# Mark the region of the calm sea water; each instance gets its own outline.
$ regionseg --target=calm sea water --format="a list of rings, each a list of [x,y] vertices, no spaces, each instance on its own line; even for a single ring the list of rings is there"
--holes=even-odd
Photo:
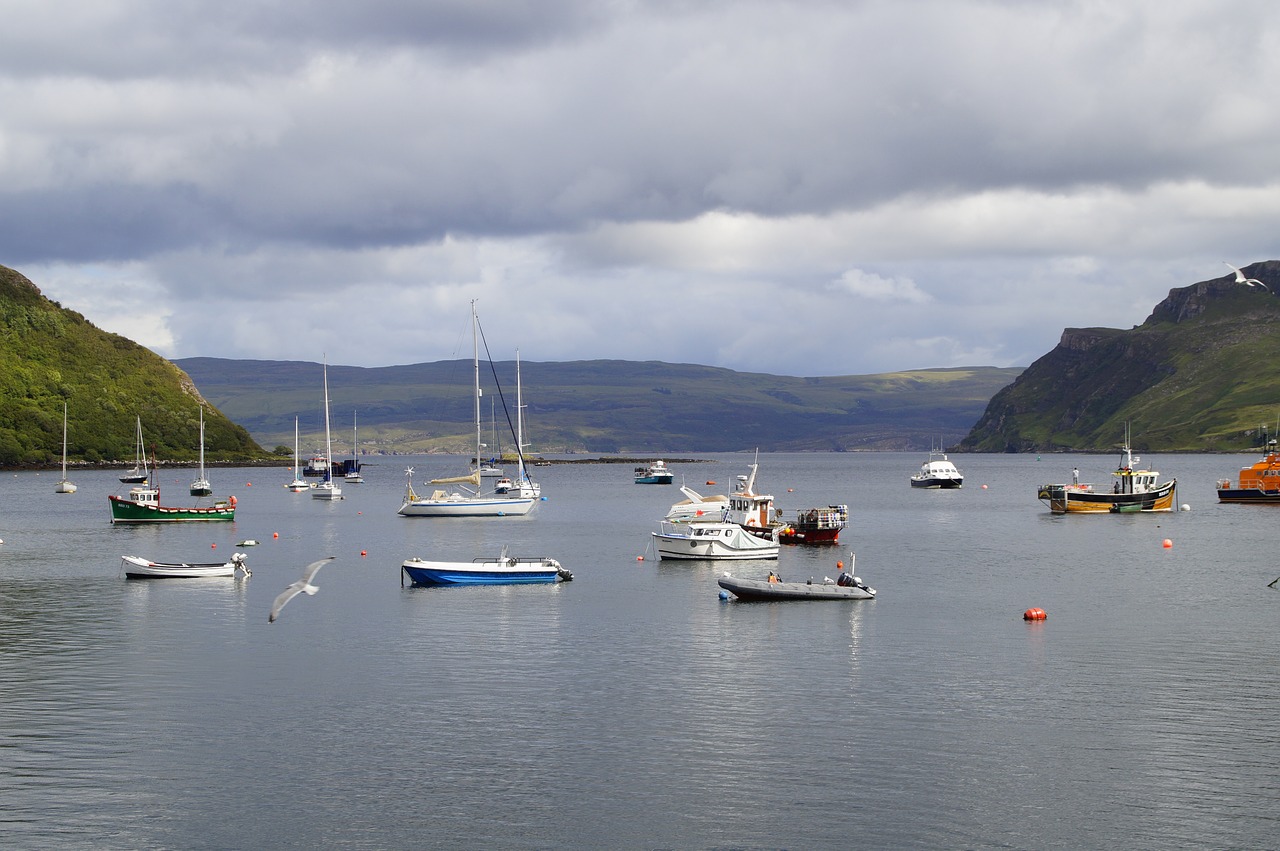
[[[77,472],[78,494],[54,495],[57,473],[3,475],[0,495],[0,842],[7,847],[182,848],[314,847],[387,848],[1275,847],[1280,836],[1280,592],[1266,586],[1280,574],[1275,545],[1280,508],[1217,505],[1213,485],[1254,456],[1151,456],[1152,465],[1178,480],[1183,513],[1144,516],[1054,517],[1034,498],[1038,483],[1066,480],[1075,464],[1085,480],[1108,482],[1115,456],[952,456],[967,478],[963,491],[915,491],[906,484],[921,454],[762,455],[758,485],[787,510],[847,502],[852,518],[838,549],[785,548],[776,567],[787,578],[835,576],[835,560],[856,549],[856,571],[880,596],[864,603],[750,604],[720,601],[715,579],[724,564],[656,562],[648,548],[655,522],[680,495],[675,487],[632,485],[629,465],[560,465],[535,470],[547,498],[529,518],[442,520],[397,517],[406,459],[425,477],[456,471],[457,458],[386,459],[333,505],[284,490],[287,470],[212,470],[215,491],[239,497],[236,524],[111,527],[106,496],[120,487],[110,472]],[[407,556],[458,559],[494,554],[506,543],[514,555],[553,555],[576,574],[575,582],[552,586],[427,589],[402,587],[398,565]],[[245,550],[254,574],[248,579],[125,581],[118,559],[209,560]],[[674,468],[703,492],[723,492],[752,458],[731,454]],[[299,597],[269,626],[270,601],[312,560],[330,554],[316,597]],[[190,470],[161,480],[182,503]],[[1031,605],[1047,609],[1048,621],[1028,625],[1020,616]],[[776,566],[763,561],[730,566],[744,576]]]

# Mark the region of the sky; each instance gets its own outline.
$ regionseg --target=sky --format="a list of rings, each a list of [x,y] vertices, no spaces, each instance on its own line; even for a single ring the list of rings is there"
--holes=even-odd
[[[1171,289],[1231,274],[1226,268],[1280,257],[1280,5],[1269,0],[400,0],[183,0],[0,0],[0,263],[24,273],[50,298],[168,358],[211,356],[382,366],[469,357],[472,299],[494,359],[565,361],[604,358],[692,363],[792,376],[852,375],[931,367],[1025,366],[1054,348],[1064,328],[1137,326]]]

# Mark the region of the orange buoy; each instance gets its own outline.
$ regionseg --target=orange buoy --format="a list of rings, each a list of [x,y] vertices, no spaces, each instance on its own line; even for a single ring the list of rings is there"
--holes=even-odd
[[[216,549],[217,545],[218,544],[214,543],[210,545],[212,549]]]
[[[787,491],[789,493],[793,492],[794,489],[792,488],[788,488]]]
[[[367,552],[366,550],[362,550],[360,554],[363,557],[367,556]]]
[[[273,538],[278,540],[279,536],[278,532],[273,532]]]
[[[1046,613],[1042,608],[1034,607],[1026,610],[1023,615],[1024,619],[1029,621],[1036,620],[1044,620],[1048,617]]]
[[[707,480],[706,484],[709,485],[715,485],[717,484],[715,480]]]
[[[640,562],[644,561],[644,556],[637,556],[636,561]]]
[[[1167,549],[1172,548],[1173,544],[1171,540],[1166,538],[1162,543],[1163,548]]]
[[[246,485],[246,487],[251,487],[252,485],[252,483],[251,482],[247,482]]]
[[[844,565],[843,561],[838,560],[837,563],[837,567],[840,571],[844,569]]]
[[[986,484],[982,484],[981,487],[981,489],[987,489],[988,487],[988,485]]]

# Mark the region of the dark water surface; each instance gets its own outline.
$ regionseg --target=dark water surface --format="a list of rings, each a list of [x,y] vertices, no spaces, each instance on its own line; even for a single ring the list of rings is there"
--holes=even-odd
[[[835,558],[857,550],[857,573],[880,594],[868,603],[722,603],[714,580],[725,564],[656,562],[647,543],[678,489],[632,485],[629,465],[561,465],[535,470],[547,498],[529,518],[442,520],[397,517],[406,459],[423,477],[456,472],[457,458],[387,459],[332,505],[284,490],[289,470],[212,470],[215,492],[239,497],[235,524],[111,527],[106,496],[120,487],[110,472],[77,472],[78,494],[54,495],[57,473],[3,475],[0,487],[0,843],[7,847],[184,848],[317,847],[402,848],[1275,847],[1280,836],[1280,591],[1273,590],[1280,508],[1218,505],[1212,485],[1254,456],[1151,456],[1192,510],[1152,516],[1053,517],[1034,497],[1038,483],[1067,480],[1075,464],[1083,479],[1107,483],[1116,456],[953,456],[967,479],[963,491],[918,491],[907,486],[921,454],[762,455],[758,483],[787,511],[845,501],[852,515],[839,550],[784,548],[777,566],[786,579],[835,576]],[[398,563],[410,555],[454,560],[494,554],[507,542],[513,555],[553,555],[576,574],[572,584],[451,589],[401,588]],[[247,551],[251,579],[125,581],[120,555],[199,561]],[[751,456],[729,455],[674,470],[703,492],[724,492]],[[337,555],[318,575],[319,594],[295,599],[274,625],[266,622],[272,600],[310,560]],[[185,503],[190,471],[168,472],[166,502]],[[1028,625],[1020,615],[1030,605],[1047,609],[1048,621]],[[748,576],[774,566],[763,561],[727,568]]]

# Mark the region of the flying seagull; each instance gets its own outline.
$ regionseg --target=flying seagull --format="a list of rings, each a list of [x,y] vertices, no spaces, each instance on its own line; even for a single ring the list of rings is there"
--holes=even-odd
[[[1249,278],[1239,269],[1224,261],[1225,265],[1232,269],[1235,274],[1235,283],[1240,284],[1245,284],[1251,287],[1260,286],[1264,289],[1269,290],[1266,284],[1255,278]]]
[[[285,605],[301,592],[313,596],[319,588],[311,583],[318,570],[336,557],[328,557],[311,563],[304,571],[303,577],[290,585],[275,598],[269,617],[269,622],[274,622]]]

